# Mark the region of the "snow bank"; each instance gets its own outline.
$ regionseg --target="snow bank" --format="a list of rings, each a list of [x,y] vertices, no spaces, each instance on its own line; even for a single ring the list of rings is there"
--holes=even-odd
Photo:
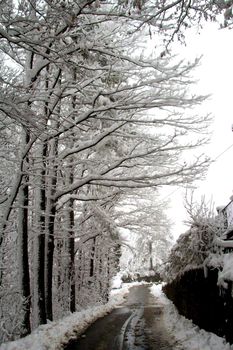
[[[124,301],[124,297],[128,292],[129,288],[133,285],[126,284],[119,290],[113,291],[110,298],[110,302],[104,305],[94,307],[78,312],[72,314],[60,320],[44,325],[40,326],[36,329],[28,336],[22,339],[16,341],[5,343],[0,346],[0,350],[60,350],[62,346],[68,343],[71,339],[75,338],[86,330],[87,327],[100,317],[102,317]]]
[[[153,285],[151,288],[151,292],[155,297],[159,298],[159,302],[164,305],[164,319],[165,325],[169,332],[176,338],[177,342],[181,345],[183,350],[233,350],[233,345],[228,344],[223,338],[219,337],[213,333],[207,332],[195,325],[189,320],[179,314],[176,309],[174,305],[165,295],[162,291],[162,284],[158,285]]]

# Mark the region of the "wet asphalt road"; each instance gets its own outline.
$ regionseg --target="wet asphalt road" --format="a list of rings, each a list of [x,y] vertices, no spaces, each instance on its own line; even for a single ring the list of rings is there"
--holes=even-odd
[[[131,288],[126,301],[121,307],[116,309],[108,315],[98,320],[87,329],[84,335],[67,346],[64,350],[175,350],[179,350],[175,341],[165,328],[163,324],[163,308],[150,293],[148,285],[141,285]]]

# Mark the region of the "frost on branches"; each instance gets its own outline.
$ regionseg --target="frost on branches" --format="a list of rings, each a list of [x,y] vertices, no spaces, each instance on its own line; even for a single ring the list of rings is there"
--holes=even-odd
[[[140,2],[126,4],[104,3],[80,1],[60,1],[52,2],[37,0],[31,2],[2,0],[0,17],[1,54],[0,83],[0,152],[2,159],[0,179],[0,293],[9,307],[2,309],[0,338],[4,341],[28,334],[35,327],[74,311],[90,301],[105,302],[108,298],[110,279],[117,270],[121,244],[117,228],[117,206],[133,189],[156,188],[163,185],[189,183],[202,176],[209,162],[198,153],[185,164],[181,159],[181,155],[201,146],[206,140],[198,135],[206,130],[209,123],[209,117],[192,115],[189,109],[204,100],[204,96],[196,96],[191,93],[191,73],[199,61],[191,63],[178,62],[169,55],[161,55],[158,48],[147,54],[148,33],[155,36],[158,28],[168,30],[172,20],[182,19],[180,13],[190,14],[191,8],[185,8],[180,1],[164,6],[164,2],[155,2],[153,15],[149,5],[142,10]],[[13,316],[11,306],[17,307],[21,310]],[[205,9],[203,1],[197,12]],[[172,19],[172,8],[177,9]],[[181,23],[176,23],[178,32]]]

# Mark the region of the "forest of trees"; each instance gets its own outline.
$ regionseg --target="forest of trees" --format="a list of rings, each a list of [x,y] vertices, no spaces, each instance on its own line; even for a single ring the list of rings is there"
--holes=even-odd
[[[180,1],[100,1],[0,0],[0,55],[2,63],[0,69],[0,151],[1,157],[0,182],[0,341],[11,340],[30,333],[33,328],[76,310],[77,305],[87,305],[108,300],[111,279],[118,269],[121,252],[120,228],[127,225],[133,229],[132,219],[137,226],[136,231],[146,235],[145,225],[156,225],[151,219],[155,206],[148,205],[144,215],[139,216],[140,208],[133,210],[131,218],[127,217],[127,207],[144,196],[149,187],[149,196],[155,196],[162,185],[187,184],[202,176],[209,161],[197,153],[185,162],[180,158],[182,154],[200,146],[206,141],[204,132],[209,124],[209,117],[192,114],[188,109],[203,101],[203,96],[194,96],[189,88],[192,82],[190,74],[198,62],[189,63],[179,62],[169,54],[169,42],[176,38],[183,40],[183,29],[205,19],[213,20],[224,9],[226,22],[230,20],[232,2]]]

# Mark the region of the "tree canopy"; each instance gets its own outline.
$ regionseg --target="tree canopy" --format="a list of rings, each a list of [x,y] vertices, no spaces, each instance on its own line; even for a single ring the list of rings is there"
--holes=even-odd
[[[210,122],[209,116],[196,115],[190,110],[197,104],[201,104],[205,97],[194,95],[191,90],[192,81],[191,74],[199,61],[179,62],[169,54],[147,51],[151,33],[163,39],[166,47],[175,35],[183,36],[183,28],[201,22],[203,18],[213,20],[221,11],[231,9],[231,2],[216,3],[201,1],[108,2],[102,1],[55,1],[32,0],[28,1],[1,1],[0,28],[2,65],[0,71],[0,149],[3,165],[0,171],[0,205],[1,209],[0,226],[0,287],[3,303],[16,305],[20,310],[16,319],[12,309],[4,309],[1,315],[2,324],[1,339],[5,340],[27,334],[38,325],[62,316],[69,311],[74,312],[77,304],[88,304],[92,300],[105,302],[108,298],[111,278],[119,267],[121,238],[118,227],[129,219],[123,209],[119,220],[119,209],[135,191],[143,203],[143,189],[148,188],[155,194],[162,185],[185,184],[202,177],[209,163],[208,159],[197,153],[184,162],[181,155],[197,148],[207,141],[205,132]],[[133,217],[136,225],[139,219],[154,225],[148,217],[155,207],[151,204],[140,218]],[[158,211],[158,223],[162,216],[162,210]],[[158,240],[155,234],[151,239]]]

